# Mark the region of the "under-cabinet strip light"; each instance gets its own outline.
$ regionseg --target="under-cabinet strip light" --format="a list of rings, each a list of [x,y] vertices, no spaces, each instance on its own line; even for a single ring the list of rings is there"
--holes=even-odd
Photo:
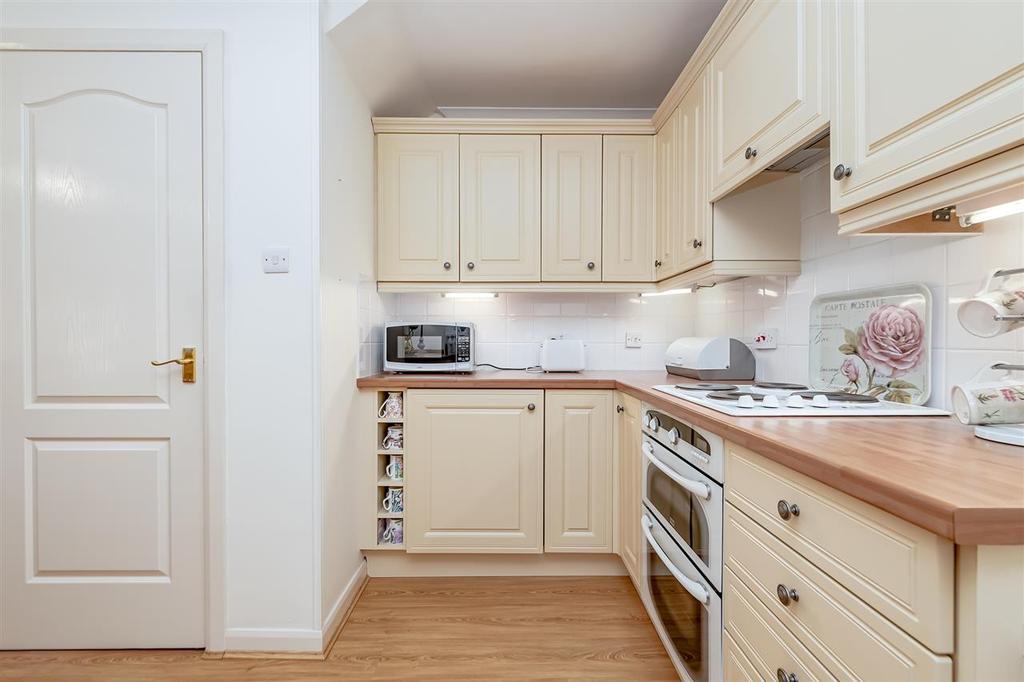
[[[497,297],[498,293],[488,292],[445,292],[441,294],[443,298],[458,299],[475,300],[492,299]]]

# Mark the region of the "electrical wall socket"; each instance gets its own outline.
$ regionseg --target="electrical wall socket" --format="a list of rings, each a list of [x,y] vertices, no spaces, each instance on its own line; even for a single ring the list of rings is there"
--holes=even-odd
[[[640,348],[642,344],[642,335],[638,332],[626,332],[625,337],[625,348]]]
[[[753,339],[753,349],[776,349],[778,345],[779,330],[776,328],[767,328],[756,333]]]

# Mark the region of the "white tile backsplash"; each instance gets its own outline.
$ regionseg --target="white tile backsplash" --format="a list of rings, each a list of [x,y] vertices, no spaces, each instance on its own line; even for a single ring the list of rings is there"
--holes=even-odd
[[[764,328],[780,329],[779,347],[774,350],[755,350],[759,379],[807,382],[809,306],[813,297],[826,293],[909,282],[923,282],[932,293],[932,388],[930,404],[948,407],[948,392],[954,384],[971,379],[982,367],[997,362],[1024,362],[1024,330],[991,339],[976,338],[962,329],[955,316],[958,303],[977,292],[987,274],[996,269],[1024,265],[1024,217],[1014,216],[989,223],[981,236],[900,236],[838,237],[838,218],[828,212],[828,169],[824,167],[805,173],[801,183],[802,232],[802,273],[783,282],[778,278],[756,277],[723,284],[692,296],[695,335],[728,334],[749,341],[760,318]],[[743,316],[733,314],[735,297],[742,297]],[[757,292],[769,289],[779,294],[771,299]]]

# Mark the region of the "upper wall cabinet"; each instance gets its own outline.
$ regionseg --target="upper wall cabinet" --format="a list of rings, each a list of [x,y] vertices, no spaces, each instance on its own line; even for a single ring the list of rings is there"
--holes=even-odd
[[[926,11],[913,3],[894,3],[847,0],[838,4],[838,58],[836,100],[832,120],[832,210],[836,213],[884,196],[1020,144],[1024,138],[1024,5],[1020,1],[979,3],[954,2],[930,3]],[[958,49],[946,39],[951,33],[972,40]]]
[[[601,192],[602,139],[600,135],[543,135],[542,140],[542,281],[601,281],[602,269]]]
[[[710,59],[711,99],[711,200],[717,200],[828,126],[827,52],[823,40],[828,34],[823,0],[762,0],[749,7]]]
[[[654,145],[652,135],[610,135],[604,137],[603,146],[602,275],[603,281],[649,282],[654,277],[654,223],[653,219]]]
[[[476,282],[538,282],[541,278],[540,208],[541,148],[540,135],[460,135],[460,222],[461,280]]]
[[[680,203],[679,218],[675,225],[675,232],[668,237],[673,243],[670,256],[671,260],[663,269],[662,276],[684,272],[701,265],[711,260],[712,248],[712,205],[708,199],[707,90],[708,81],[706,74],[694,83],[682,100],[678,108],[679,122],[676,141],[678,151]]]
[[[386,134],[377,136],[378,228],[378,279],[392,281],[459,281],[459,261],[458,168],[459,140],[456,134]]]
[[[679,162],[679,146],[681,119],[680,109],[678,107],[658,131],[655,137],[655,242],[656,258],[654,262],[655,268],[655,279],[662,279],[670,275],[677,241],[673,236],[678,233],[681,216],[681,166]]]

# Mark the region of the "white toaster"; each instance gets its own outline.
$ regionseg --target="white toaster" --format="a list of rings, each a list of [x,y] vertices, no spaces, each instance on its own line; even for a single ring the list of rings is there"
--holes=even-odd
[[[579,340],[549,339],[544,341],[541,348],[540,361],[541,369],[546,372],[563,372],[580,371],[585,368],[585,355],[583,342]]]

